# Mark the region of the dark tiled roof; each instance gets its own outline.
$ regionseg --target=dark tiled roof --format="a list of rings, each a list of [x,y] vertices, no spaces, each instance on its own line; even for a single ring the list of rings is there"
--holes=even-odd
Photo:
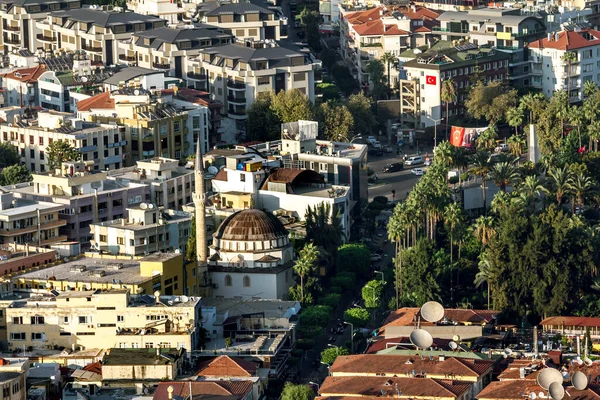
[[[528,398],[529,394],[533,392],[537,394],[541,392],[548,392],[541,388],[535,381],[525,380],[519,380],[517,381],[498,381],[492,382],[475,397],[480,400],[508,400],[517,399],[522,400]],[[569,396],[565,396],[565,398],[576,400],[596,400],[600,398],[597,392],[598,389],[590,387],[584,390],[577,390],[572,387],[568,387]]]
[[[215,29],[200,28],[190,29],[178,29],[166,27],[162,27],[146,31],[134,33],[134,36],[139,38],[135,42],[136,45],[142,47],[149,47],[157,49],[164,43],[176,44],[177,42],[186,41],[198,41],[198,46],[190,48],[193,49],[199,46],[199,41],[202,40],[223,39],[232,38],[232,35],[224,33]],[[154,39],[150,45],[144,45],[144,38],[149,38]]]
[[[589,317],[567,316],[552,316],[554,317],[549,317],[541,321],[539,325],[546,326],[548,325],[561,326],[592,327],[600,327],[600,318],[596,317]]]
[[[230,4],[224,4],[214,9],[206,14],[208,16],[214,16],[226,14],[254,14],[258,13],[269,14],[274,14],[274,12],[270,10],[264,8],[251,3],[232,3]]]
[[[297,51],[291,50],[285,47],[270,47],[257,49],[234,44],[229,44],[221,46],[208,48],[200,51],[203,53],[215,54],[224,58],[239,60],[247,63],[251,61],[266,60],[273,61],[277,60],[281,61],[275,66],[289,66],[289,57],[305,57],[305,55]]]
[[[103,361],[103,365],[168,365],[172,363],[182,356],[182,350],[171,348],[164,348],[156,349],[152,348],[146,349],[120,348],[111,348],[105,355]],[[157,350],[160,350],[160,355],[157,355]]]
[[[234,213],[222,222],[214,236],[218,239],[240,241],[266,241],[275,240],[282,237],[286,237],[288,233],[282,223],[274,216],[258,209],[248,209]]]
[[[76,9],[56,11],[49,13],[53,16],[65,18],[66,17],[71,21],[88,22],[96,26],[107,27],[114,25],[139,23],[146,22],[165,21],[164,19],[151,15],[144,15],[132,12],[116,12],[85,8],[79,8],[81,9]]]
[[[131,66],[123,69],[104,81],[105,83],[113,85],[117,85],[121,82],[127,82],[138,77],[157,74],[164,74],[160,71],[154,70],[135,66]]]

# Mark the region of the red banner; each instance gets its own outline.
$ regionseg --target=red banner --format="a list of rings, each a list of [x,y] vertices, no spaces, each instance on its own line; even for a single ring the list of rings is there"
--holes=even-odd
[[[431,85],[436,85],[437,80],[436,77],[437,76],[431,76],[427,75],[426,78],[426,84]]]
[[[459,147],[461,147],[463,143],[463,139],[465,131],[465,127],[460,127],[452,126],[452,128],[451,132],[452,132],[450,141],[452,145]]]

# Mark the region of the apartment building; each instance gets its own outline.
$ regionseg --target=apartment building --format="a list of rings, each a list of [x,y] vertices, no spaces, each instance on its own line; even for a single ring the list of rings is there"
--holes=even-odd
[[[179,166],[179,161],[175,159],[156,157],[155,158],[137,161],[136,166],[124,168],[109,172],[109,179],[129,181],[148,185],[150,189],[150,198],[149,202],[155,204],[159,207],[172,210],[180,210],[182,206],[192,202],[192,195],[195,189],[194,170]]]
[[[464,102],[468,88],[472,85],[475,77],[486,83],[493,81],[508,81],[508,66],[512,55],[492,47],[478,46],[472,43],[456,44],[440,41],[429,49],[422,49],[413,50],[403,53],[402,57],[408,58],[415,57],[403,63],[402,67],[406,72],[406,80],[401,81],[402,86],[401,103],[401,113],[405,122],[413,122],[418,127],[429,127],[446,118],[446,108],[441,99],[442,80],[450,79],[454,81],[457,94],[457,101],[449,105],[449,117],[463,115],[465,111]]]
[[[186,78],[189,86],[202,90],[210,92],[216,100],[224,105],[223,113],[236,121],[238,129],[245,129],[246,109],[252,105],[259,92],[265,92],[297,89],[314,102],[315,94],[315,70],[321,66],[313,60],[306,54],[270,43],[256,42],[247,42],[248,47],[243,43],[239,43],[203,49],[198,57],[186,59]]]
[[[33,183],[19,184],[7,188],[18,198],[50,202],[64,206],[65,210],[60,213],[61,220],[66,220],[66,224],[59,229],[60,235],[67,235],[67,240],[81,243],[82,250],[89,248],[91,238],[89,224],[96,222],[102,222],[127,217],[127,207],[140,204],[150,197],[148,185],[129,182],[118,182],[108,179],[105,172],[89,173],[93,168],[92,161],[84,162],[64,162],[60,171],[53,171],[43,174],[33,174]]]
[[[540,39],[529,44],[528,48],[530,53],[532,66],[532,86],[537,89],[541,89],[543,94],[550,98],[555,91],[564,90],[569,90],[569,100],[573,103],[583,101],[583,86],[586,81],[591,81],[600,85],[600,31],[589,29],[579,31],[564,31],[548,34],[546,38]],[[576,60],[570,65],[561,59],[567,51],[575,54]]]
[[[34,107],[39,104],[38,81],[40,77],[46,70],[45,65],[39,65],[34,67],[28,68],[18,69],[8,73],[1,75],[2,79],[2,87],[4,91],[3,95],[4,101],[4,106]]]
[[[93,65],[103,65],[110,66],[118,63],[118,41],[131,38],[132,33],[166,26],[166,20],[154,16],[100,9],[98,5],[92,7],[57,11],[49,13],[46,19],[36,22],[36,28],[43,33],[37,38],[38,43],[51,42],[54,50],[62,48],[70,51],[81,50],[87,51]]]
[[[23,271],[42,265],[46,265],[56,261],[58,256],[56,250],[46,248],[28,244],[19,244],[13,243],[0,246],[0,275],[6,275]],[[0,326],[5,326],[5,322],[0,315]],[[0,332],[0,340],[7,340],[2,337]],[[4,298],[8,293],[1,293]],[[0,303],[0,309],[4,307]]]
[[[23,0],[9,0],[0,4],[0,17],[2,20],[2,42],[5,54],[24,48],[34,52],[37,48],[38,44],[37,37],[42,32],[36,27],[36,22],[47,18],[49,12],[60,10],[69,10],[81,7],[81,0],[43,0],[33,3]]]
[[[448,41],[464,39],[468,37],[468,41],[476,45],[491,46],[510,54],[511,58],[508,65],[508,78],[511,86],[517,88],[531,87],[531,62],[526,45],[546,35],[546,27],[540,18],[523,13],[520,9],[492,8],[482,8],[461,12],[446,11],[438,17],[441,26],[433,31],[438,32],[442,39]]]
[[[233,35],[239,39],[248,39],[257,41],[264,40],[279,40],[283,38],[282,30],[286,29],[281,27],[288,22],[283,20],[273,11],[259,6],[250,2],[244,2],[220,3],[216,1],[205,3],[201,9],[202,17],[201,21],[208,25],[213,26]]]
[[[439,10],[443,12],[448,11],[460,11],[477,9],[481,7],[485,6],[489,3],[482,0],[454,0],[451,2],[444,0],[418,0],[413,3],[416,5],[425,7],[436,10]]]
[[[99,125],[74,118],[72,114],[53,111],[40,111],[31,116],[26,116],[24,108],[10,121],[0,124],[0,143],[11,143],[20,153],[22,162],[33,172],[48,172],[48,155],[47,148],[55,141],[61,140],[67,142],[81,153],[81,160],[85,162],[93,162],[93,170],[119,169],[124,166],[125,142],[124,128],[116,125]]]
[[[7,331],[9,336],[8,349],[39,346],[89,349],[106,348],[173,348],[184,349],[190,352],[197,349],[198,341],[198,333],[194,326],[201,321],[200,298],[166,296],[134,295],[127,290],[121,289],[106,290],[70,291],[54,295],[50,293],[14,302],[12,307],[6,309],[7,315]]]
[[[165,19],[170,24],[176,24],[182,20],[186,13],[186,11],[182,6],[183,4],[178,2],[174,2],[170,0],[127,0],[126,5],[127,9],[142,15],[153,15]]]
[[[231,43],[233,36],[216,29],[196,28],[191,29],[163,27],[141,32],[135,32],[130,39],[119,42],[119,61],[145,68],[152,68],[156,70],[167,71],[169,75],[183,78],[183,66],[187,57],[198,55],[200,49]]]
[[[138,206],[128,208],[128,217],[90,225],[90,231],[93,238],[91,244],[93,249],[119,255],[141,255],[161,251],[172,251],[177,250],[185,252],[187,248],[187,242],[190,234],[191,214],[180,211],[159,209],[154,203],[142,203]],[[155,238],[152,242],[148,239],[151,237]]]
[[[341,55],[349,66],[352,72],[363,85],[369,84],[369,78],[365,71],[366,66],[371,59],[380,59],[386,52],[398,56],[407,49],[429,44],[433,41],[432,29],[440,24],[436,20],[440,13],[421,7],[388,7],[381,6],[363,11],[348,12],[341,6],[340,35],[340,43]],[[394,85],[398,79],[396,69],[390,69],[395,72],[390,81]]]
[[[30,365],[29,359],[25,358],[2,358],[0,361],[0,385],[3,389],[3,397],[7,400],[25,400],[29,398],[27,385],[27,381]]]
[[[107,350],[102,360],[102,385],[109,386],[122,387],[125,380],[130,384],[139,382],[141,380],[145,382],[151,381],[158,382],[167,379],[171,380],[175,379],[182,373],[185,353],[185,348],[170,348],[161,346],[160,348],[148,350],[149,349],[131,348],[112,348]]]
[[[79,102],[77,106],[78,110],[78,116],[82,119],[99,123],[114,123],[125,128],[127,156],[126,161],[130,166],[135,161],[155,157],[172,158],[181,160],[195,153],[195,147],[194,138],[201,137],[200,142],[204,145],[208,144],[209,116],[209,108],[199,104],[191,104],[180,106],[136,85],[129,87],[122,87],[111,92],[106,92]]]
[[[49,202],[20,199],[15,199],[12,193],[3,191],[0,195],[0,244],[30,244],[41,247],[67,240],[67,236],[59,234],[59,228],[66,226],[66,221],[59,219],[59,213],[64,212],[66,206]]]

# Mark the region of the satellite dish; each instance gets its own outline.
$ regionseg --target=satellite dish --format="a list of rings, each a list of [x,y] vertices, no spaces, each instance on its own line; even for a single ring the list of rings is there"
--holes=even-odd
[[[89,79],[85,76],[83,76],[82,78],[81,76],[81,81],[82,83],[86,83],[88,80]]]
[[[427,321],[433,323],[437,322],[444,317],[444,310],[443,306],[439,303],[434,301],[430,301],[423,304],[420,311],[422,317]]]
[[[553,400],[562,400],[565,394],[565,391],[563,386],[562,383],[556,382],[552,382],[550,385],[549,390],[549,394],[552,399]]]
[[[584,360],[584,364],[587,366],[591,366],[593,363],[593,362],[590,358],[586,357]]]
[[[412,344],[419,348],[425,349],[431,347],[433,343],[433,338],[429,332],[423,329],[416,329],[410,333],[409,338]]]
[[[507,348],[505,350],[504,348],[504,353],[507,357],[508,356],[512,355],[513,351],[511,350],[513,349]]]
[[[208,166],[208,172],[211,174],[216,174],[220,171],[219,170],[218,168],[214,166],[210,166],[209,168]]]
[[[135,90],[134,91],[134,95],[136,96],[140,95],[140,91],[137,89]]]
[[[528,397],[529,397],[529,399],[533,400],[537,399],[538,396],[537,395],[535,392],[531,392]]]
[[[147,209],[148,205],[145,203],[140,203],[140,209],[144,210]]]
[[[575,389],[579,390],[583,390],[587,387],[588,381],[588,379],[586,375],[582,372],[578,371],[572,376],[571,381],[572,384]]]
[[[539,386],[541,386],[544,390],[548,390],[550,386],[553,382],[557,382],[562,384],[563,380],[562,374],[558,370],[551,368],[545,368],[538,374],[537,378],[537,382]]]
[[[453,341],[451,341],[450,343],[449,341],[449,346],[452,350],[456,350],[458,347],[457,343]]]
[[[460,340],[460,336],[458,335],[454,335],[452,340],[455,342],[459,342]]]
[[[182,303],[183,302],[188,302],[189,300],[189,298],[187,296],[183,295],[180,298]]]
[[[153,209],[154,208],[154,204],[150,203],[148,205],[148,209]]]
[[[155,297],[158,298],[160,297],[160,291],[155,291],[154,294]]]

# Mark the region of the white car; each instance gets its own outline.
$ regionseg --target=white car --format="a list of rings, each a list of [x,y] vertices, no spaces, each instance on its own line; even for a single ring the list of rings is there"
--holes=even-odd
[[[411,171],[412,173],[413,174],[417,176],[421,176],[425,174],[425,170],[420,168],[416,168]]]
[[[426,159],[424,163],[425,166],[430,166],[432,163],[432,158],[430,157]]]
[[[423,161],[423,157],[419,156],[411,156],[413,157],[409,157],[405,162],[405,165],[409,165],[409,166],[413,165],[422,164],[424,160]]]
[[[382,146],[380,142],[378,141],[376,141],[372,143],[373,148],[377,150],[382,150]]]
[[[373,143],[377,142],[377,140],[374,136],[368,136],[366,140],[368,144],[375,144]]]
[[[381,255],[377,254],[372,254],[374,255],[371,255],[370,261],[372,262],[381,261],[382,259]]]

